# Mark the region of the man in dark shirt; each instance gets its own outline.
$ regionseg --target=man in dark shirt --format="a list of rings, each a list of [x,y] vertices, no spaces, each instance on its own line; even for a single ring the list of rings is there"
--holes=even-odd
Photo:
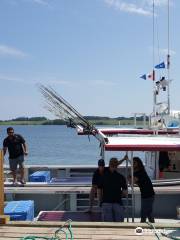
[[[97,187],[101,182],[102,177],[104,173],[104,171],[106,171],[104,159],[99,159],[98,162],[98,167],[94,173],[93,176],[92,181],[92,185],[90,193],[90,205],[89,212],[91,212],[93,207],[95,197],[96,193],[98,196],[98,191]]]
[[[13,184],[16,184],[16,173],[17,167],[19,164],[20,174],[20,180],[21,184],[23,184],[25,183],[24,178],[24,155],[26,155],[28,154],[27,150],[27,146],[24,139],[21,135],[17,134],[14,134],[14,130],[12,127],[8,127],[10,128],[7,128],[7,132],[8,136],[4,139],[3,144],[3,148],[4,156],[6,153],[8,148],[9,156],[9,161],[10,169],[12,173],[13,179]]]
[[[97,197],[99,201],[100,195],[100,193],[98,189],[98,186],[101,184],[102,178],[105,172],[107,171],[108,167],[105,167],[105,163],[104,159],[99,159],[98,162],[98,167],[93,174],[92,181],[92,186],[90,192],[90,206],[88,212],[91,212],[94,204],[94,200],[97,193]],[[122,164],[125,160],[128,160],[128,156],[126,155],[120,160],[118,160],[118,165]]]
[[[111,158],[109,163],[109,167],[105,173],[104,174],[101,182],[99,186],[97,186],[101,189],[102,209],[102,215],[103,221],[116,222],[123,222],[124,220],[124,208],[122,202],[122,196],[126,196],[127,194],[127,186],[126,182],[125,177],[116,171],[118,166],[119,162],[116,158]]]

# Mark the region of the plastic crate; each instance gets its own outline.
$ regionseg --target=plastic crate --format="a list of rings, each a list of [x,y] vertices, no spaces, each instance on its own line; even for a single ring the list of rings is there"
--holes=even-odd
[[[50,180],[50,171],[37,171],[35,172],[29,176],[29,181],[32,182],[49,182]]]
[[[4,214],[10,216],[10,220],[13,220],[18,221],[22,220],[27,221],[25,220],[32,221],[34,218],[34,201],[30,200],[25,200],[27,201],[14,201],[8,202],[4,209]]]

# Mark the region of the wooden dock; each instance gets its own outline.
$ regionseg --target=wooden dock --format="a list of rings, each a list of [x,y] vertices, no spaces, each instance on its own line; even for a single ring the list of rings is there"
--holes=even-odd
[[[68,238],[66,238],[65,234],[59,234],[59,239],[87,240],[138,240],[142,239],[151,240],[158,239],[155,235],[155,230],[161,240],[167,240],[167,237],[161,235],[160,231],[161,232],[177,238],[180,239],[180,223],[155,223],[154,225],[156,230],[151,229],[149,225],[145,223],[103,223],[105,222],[98,223],[94,222],[94,223],[89,222],[85,223],[81,222],[71,222],[72,228],[73,238],[71,238],[69,233]],[[22,238],[29,236],[33,236],[50,238],[54,237],[55,232],[60,229],[64,222],[10,222],[5,225],[0,225],[0,240],[19,240]],[[141,228],[143,232],[138,233],[137,227]]]

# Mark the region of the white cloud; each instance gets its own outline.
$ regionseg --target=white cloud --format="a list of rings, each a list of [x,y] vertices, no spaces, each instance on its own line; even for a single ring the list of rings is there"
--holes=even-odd
[[[22,83],[29,83],[23,79],[10,76],[6,75],[0,75],[0,81],[10,81]]]
[[[124,0],[104,0],[104,1],[108,6],[113,8],[119,11],[126,12],[128,13],[141,15],[146,16],[152,16],[152,10],[153,0],[138,0],[136,4],[132,2],[134,1],[133,0],[129,0],[129,2],[128,2]],[[168,2],[167,0],[154,0],[154,4],[156,7],[160,7],[167,6]],[[173,3],[172,0],[169,1],[171,7]]]
[[[39,77],[18,77],[11,75],[1,73],[0,76],[0,81],[6,81],[28,84],[32,85],[41,83],[46,84],[51,84],[56,85],[54,86],[61,85],[74,86],[75,83],[74,83],[70,81],[60,80],[60,79],[48,77],[48,78],[43,76]]]
[[[154,52],[156,56],[159,56],[160,54],[160,57],[166,58],[166,57],[168,53],[168,48],[160,48],[154,47]],[[176,54],[176,52],[174,50],[170,49],[169,50],[169,54],[172,56]],[[153,46],[149,47],[149,51],[152,55],[153,53],[153,47],[151,47]]]
[[[18,49],[5,45],[0,45],[0,56],[8,56],[20,58],[23,58],[27,56],[27,54],[26,54],[22,51]]]
[[[117,10],[124,12],[126,12],[134,14],[142,15],[147,16],[151,16],[152,14],[152,13],[151,9],[147,8],[143,8],[139,3],[139,5],[132,3],[128,3],[124,1],[120,0],[104,0],[107,5],[116,9]]]
[[[45,6],[49,5],[47,1],[48,0],[22,0],[24,1],[28,2],[26,1],[30,2],[41,5],[45,5],[43,6],[47,5]]]
[[[160,54],[165,55],[167,55],[168,53],[168,49],[166,48],[162,49],[159,50]],[[177,53],[173,50],[169,50],[169,54],[172,55],[175,55]]]

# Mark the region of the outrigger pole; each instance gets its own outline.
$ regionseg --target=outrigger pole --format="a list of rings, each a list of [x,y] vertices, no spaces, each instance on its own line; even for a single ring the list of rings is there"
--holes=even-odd
[[[97,129],[94,125],[90,123],[72,106],[61,96],[51,87],[47,87],[43,85],[40,85],[39,88],[44,97],[46,101],[46,108],[52,113],[65,122],[68,128],[69,127],[76,128],[82,130],[84,134],[89,135],[87,136],[92,135],[97,138],[100,142],[101,146],[101,156],[104,156],[104,145],[108,140],[106,136]]]
[[[89,123],[84,117],[61,96],[51,87],[47,87],[43,85],[40,85],[39,88],[44,97],[46,101],[47,106],[46,106],[49,111],[57,116],[61,119],[65,121],[66,125],[70,127],[78,129],[83,132],[81,133],[87,135],[92,135],[97,138],[100,143],[101,151],[101,155],[104,160],[105,158],[105,145],[109,143],[108,137],[94,126],[94,125]],[[134,221],[134,188],[132,185],[132,221]],[[131,158],[131,174],[133,177],[133,166],[132,155]],[[126,201],[128,206],[128,198]],[[126,164],[126,169],[128,166],[128,164]],[[126,179],[127,177],[127,171],[126,173]],[[127,217],[127,221],[129,221],[128,219]]]

